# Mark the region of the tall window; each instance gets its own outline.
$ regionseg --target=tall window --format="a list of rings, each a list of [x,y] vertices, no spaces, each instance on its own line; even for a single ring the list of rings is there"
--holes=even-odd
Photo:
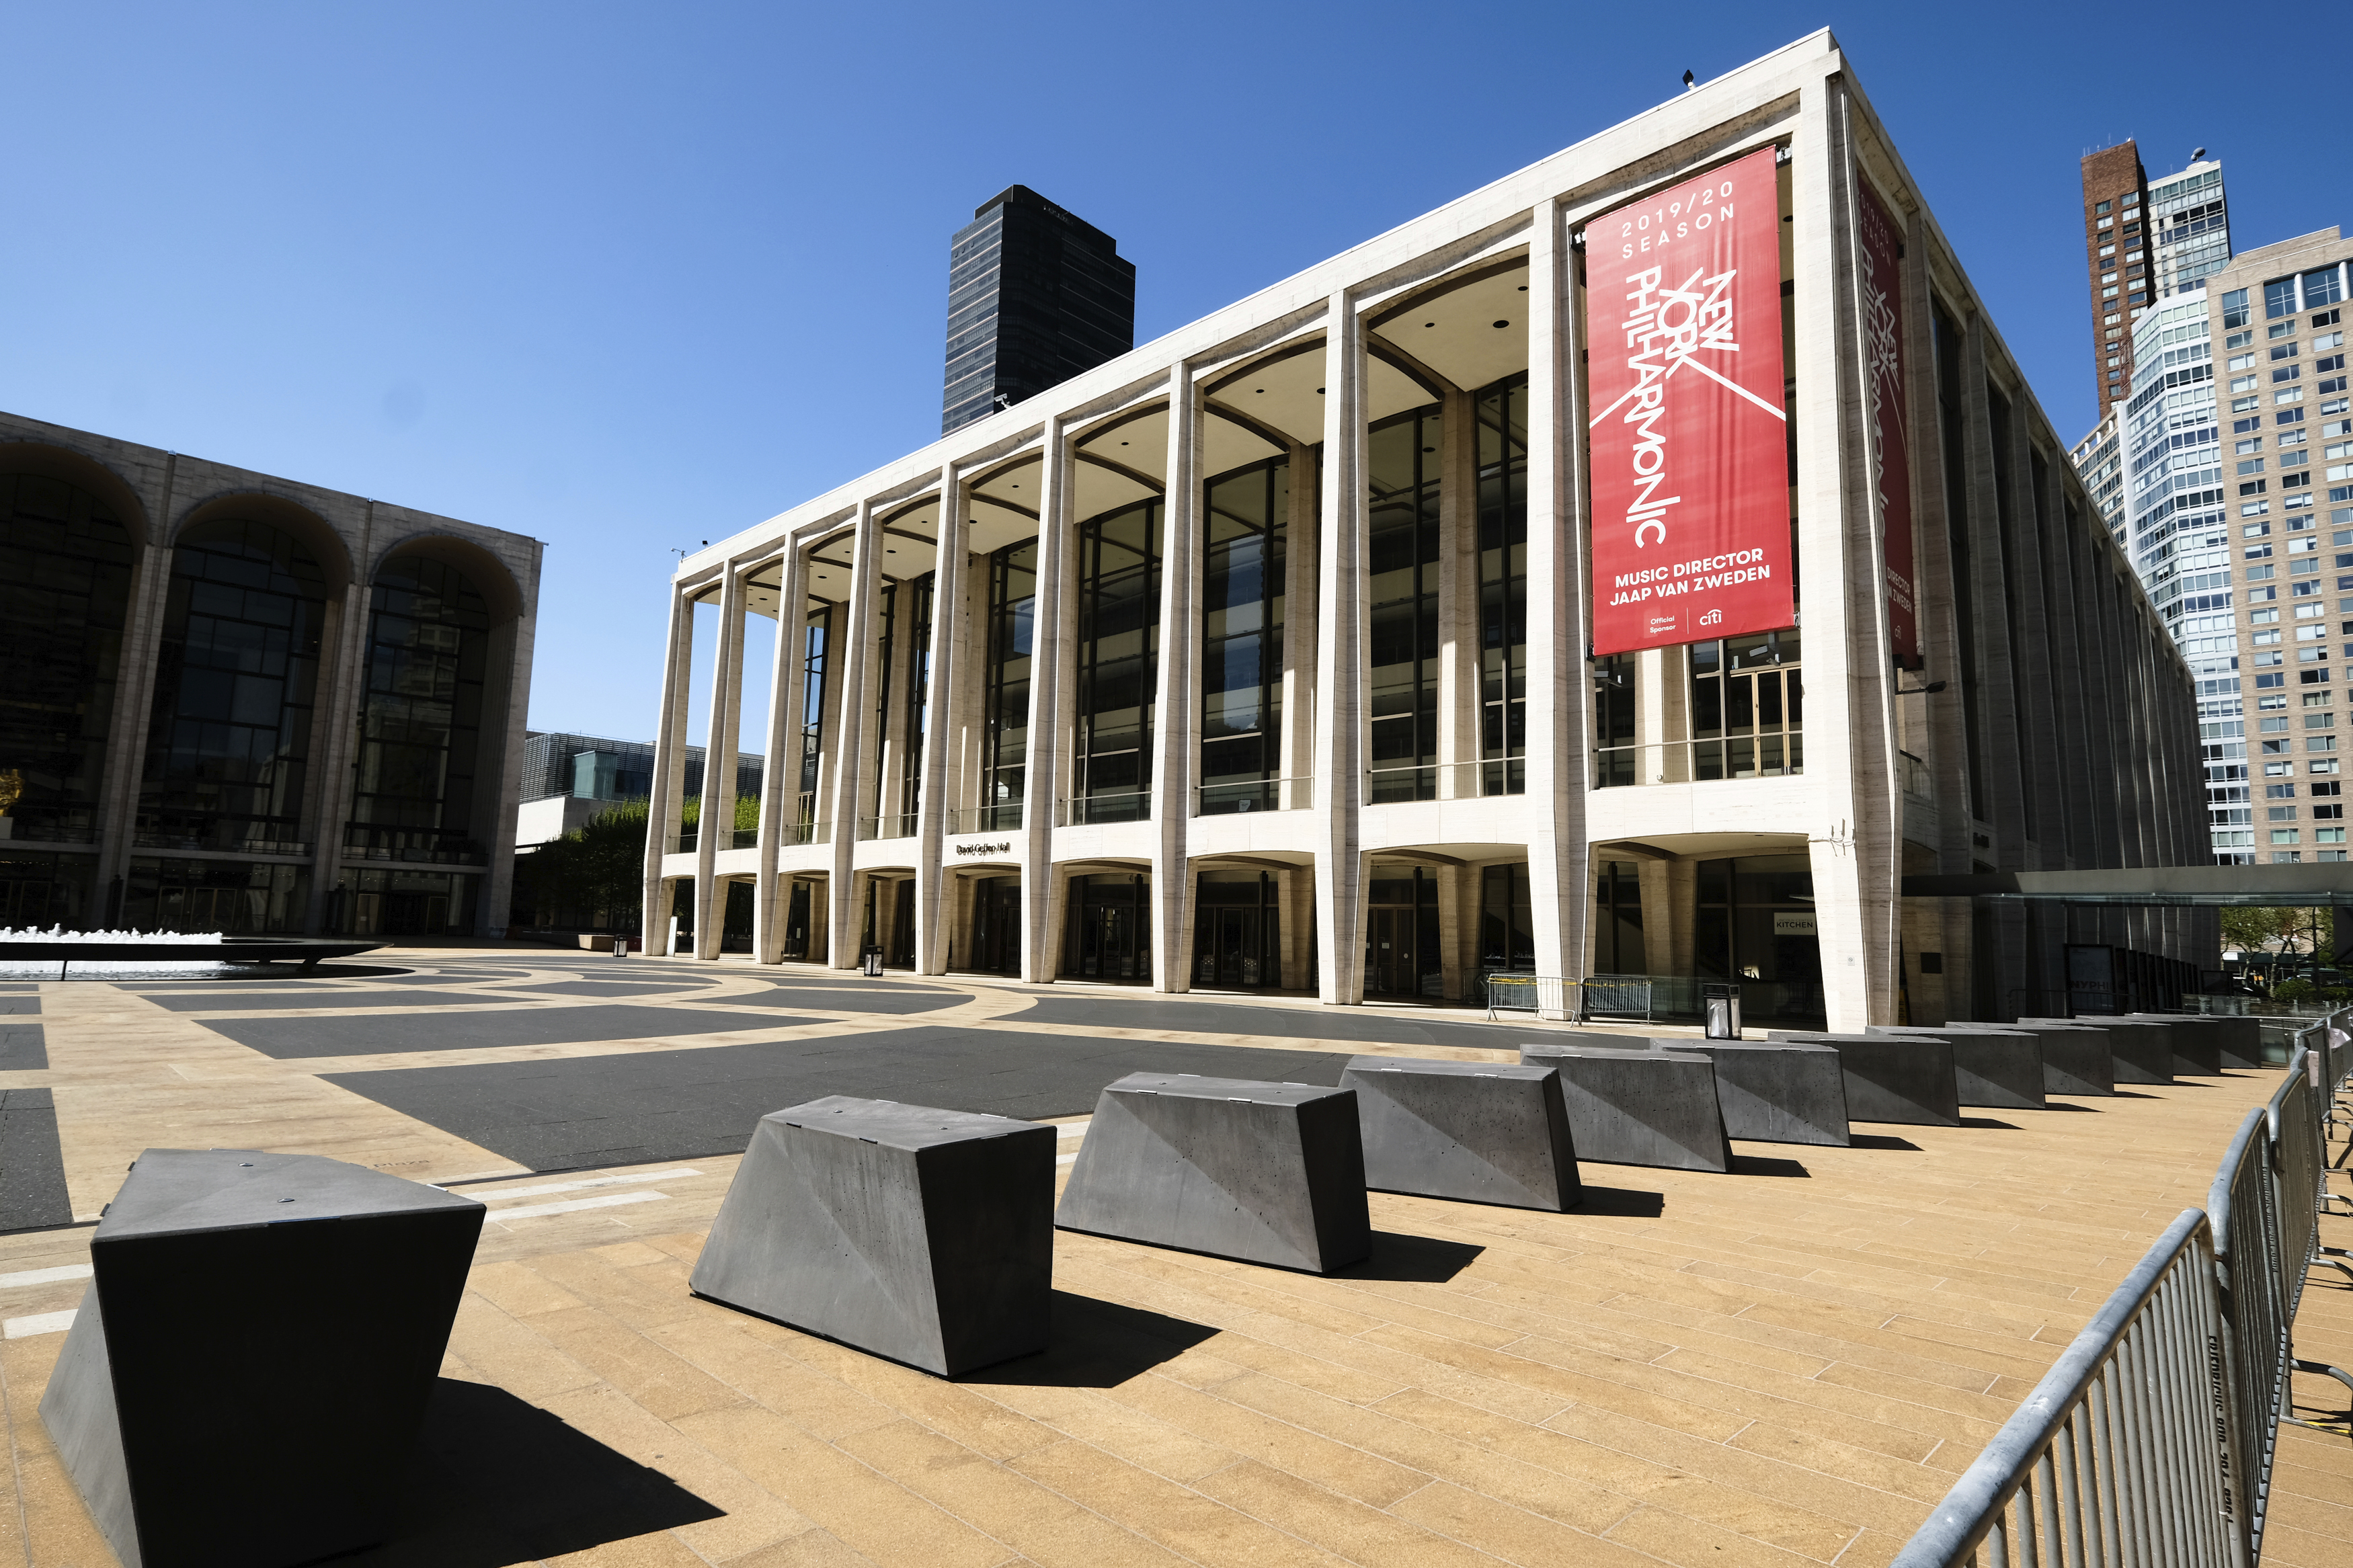
[[[1630,653],[1599,658],[1591,661],[1596,753],[1595,787],[1634,785],[1641,782],[1636,721],[1636,658]]]
[[[1514,971],[1530,972],[1535,968],[1532,891],[1526,862],[1482,867],[1479,936],[1481,970],[1484,973]]]
[[[302,817],[325,599],[324,574],[291,536],[265,523],[222,520],[190,530],[174,548],[141,795],[137,837],[143,847],[294,854],[308,853]]]
[[[1371,493],[1368,543],[1370,565],[1370,778],[1367,799],[1374,803],[1435,798],[1438,743],[1440,563],[1442,425],[1440,408],[1434,405],[1377,425],[1368,435],[1367,455]]]
[[[1210,815],[1280,808],[1283,588],[1291,475],[1287,457],[1222,477],[1207,487],[1208,543],[1204,564],[1201,774],[1200,814]]]
[[[987,661],[984,673],[984,723],[979,828],[987,830],[1019,828],[1024,800],[1038,542],[1034,540],[998,551],[990,557]]]
[[[891,711],[891,690],[898,609],[901,602],[900,584],[885,584],[879,592],[879,633],[877,640],[878,665],[873,748],[870,754],[874,758],[872,812],[879,818],[883,813],[883,793],[887,780],[881,762],[887,742]],[[889,825],[877,822],[877,834],[889,835]],[[870,906],[871,901],[871,886],[870,882]]]
[[[1802,773],[1802,690],[1799,633],[1793,629],[1689,644],[1691,677],[1692,777],[1704,781]]]
[[[1149,751],[1156,675],[1161,502],[1147,501],[1089,521],[1079,531],[1076,673],[1077,731],[1073,792],[1069,819],[1071,823],[1141,821],[1151,816]]]
[[[347,846],[380,858],[480,863],[487,858],[473,816],[490,620],[486,602],[457,569],[437,560],[413,555],[392,559],[378,574],[371,596],[371,620],[358,773]]]
[[[13,840],[93,842],[132,561],[127,531],[103,501],[70,485],[43,476],[0,473],[0,668],[6,670],[5,701],[0,701],[0,814]],[[43,876],[37,899],[29,891],[0,915],[29,921],[51,910],[50,879]]]
[[[1478,506],[1481,637],[1481,794],[1522,794],[1525,788],[1527,499],[1526,492],[1526,378],[1525,373],[1482,393],[1478,400]]]
[[[828,637],[833,608],[828,605],[808,612],[804,625],[797,812],[797,841],[810,842],[815,833],[824,740],[824,699]]]
[[[1968,505],[1970,458],[1964,394],[1964,336],[1961,329],[1940,306],[1933,309],[1932,343],[1936,374],[1941,453],[1947,489],[1947,532],[1954,600],[1953,612],[1959,656],[1968,791],[1971,814],[1980,819],[1986,817],[1979,722],[1978,640],[1974,609],[1973,533]]]
[[[905,695],[906,760],[902,769],[902,812],[911,818],[919,811],[926,731],[928,684],[932,650],[935,574],[925,574],[910,584],[909,642],[911,664]]]

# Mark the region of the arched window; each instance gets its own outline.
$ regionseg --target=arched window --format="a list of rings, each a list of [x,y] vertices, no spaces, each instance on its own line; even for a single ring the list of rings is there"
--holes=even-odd
[[[137,833],[141,847],[299,855],[311,851],[303,816],[326,594],[322,569],[292,535],[261,521],[229,519],[208,521],[187,531],[174,548],[142,783]]]
[[[128,531],[105,503],[88,492],[50,477],[0,473],[0,668],[7,670],[7,701],[0,706],[0,816],[8,820],[10,839],[93,843],[130,582],[132,553]]]

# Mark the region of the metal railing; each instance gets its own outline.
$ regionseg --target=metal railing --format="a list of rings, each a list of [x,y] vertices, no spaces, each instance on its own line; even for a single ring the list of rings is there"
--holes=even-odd
[[[1019,801],[977,807],[950,810],[944,814],[944,831],[951,835],[978,832],[1014,832],[1022,829],[1024,806]]]
[[[1646,742],[1596,748],[1594,784],[1599,787],[1798,775],[1803,773],[1803,731],[1795,728],[1728,738]]]
[[[1695,1016],[1699,1010],[1698,980],[1689,976],[1630,974],[1596,974],[1580,981],[1577,1016],[1581,1019],[1602,1018],[1655,1020],[1662,1016]]]
[[[1293,776],[1195,785],[1196,816],[1211,816],[1308,808],[1314,804],[1313,775]]]
[[[140,833],[133,837],[134,847],[308,858],[312,855],[315,846],[309,842],[253,839],[223,842],[208,841],[203,836],[153,833]]]
[[[1151,791],[1130,791],[1060,798],[1057,803],[1055,822],[1057,826],[1083,826],[1148,821],[1152,816]]]
[[[97,845],[100,840],[100,832],[96,826],[58,824],[42,819],[0,815],[0,842],[17,841],[79,845]]]
[[[1441,799],[1476,798],[1525,793],[1526,763],[1525,756],[1367,768],[1366,773],[1365,804],[1373,805]]]
[[[2137,1568],[2143,1563],[2236,1565],[2248,1563],[2226,1423],[2217,1421],[2223,1397],[2219,1363],[2212,1354],[2221,1326],[2214,1290],[2212,1230],[2203,1210],[2185,1210],[2127,1276],[1894,1561],[1894,1568],[1952,1568],[1983,1543],[1989,1568],[2025,1564]]]
[[[2202,1210],[2186,1211],[2132,1272],[1894,1560],[1895,1568],[1947,1568],[1983,1546],[1986,1563],[2134,1568],[2144,1562],[2245,1568],[2260,1560],[2278,1426],[2284,1421],[2334,1432],[2344,1423],[2303,1421],[2292,1412],[2292,1376],[2296,1371],[2333,1377],[2353,1390],[2353,1373],[2294,1356],[2294,1321],[2311,1265],[2322,1261],[2353,1276],[2343,1250],[2320,1246],[2316,1217],[2334,1200],[2326,1188],[2334,1105],[2352,1066],[2341,1012],[2298,1034],[2284,1081],[2263,1109],[2250,1111],[2225,1152]]]
[[[1513,973],[1492,973],[1485,980],[1488,1021],[1493,1021],[1499,1012],[1525,1012],[1540,1018],[1567,1018],[1570,988],[1576,984],[1566,977]]]
[[[919,813],[901,813],[878,816],[861,816],[858,819],[857,837],[860,842],[914,837],[917,831]]]

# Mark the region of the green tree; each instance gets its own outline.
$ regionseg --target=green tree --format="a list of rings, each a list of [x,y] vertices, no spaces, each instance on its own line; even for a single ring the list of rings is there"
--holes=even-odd
[[[517,903],[531,913],[532,922],[567,926],[599,924],[617,930],[634,931],[638,923],[649,814],[646,800],[621,802],[591,817],[582,826],[516,859]]]

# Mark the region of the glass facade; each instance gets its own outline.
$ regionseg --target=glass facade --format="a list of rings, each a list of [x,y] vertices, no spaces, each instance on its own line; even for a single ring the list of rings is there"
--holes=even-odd
[[[930,677],[934,605],[935,574],[926,574],[904,585],[909,600],[908,630],[910,666],[904,694],[905,763],[902,770],[900,811],[911,819],[919,812],[928,714],[928,685]]]
[[[1366,888],[1366,909],[1364,988],[1366,994],[1435,998],[1444,994],[1439,872],[1428,868],[1376,865],[1372,868]]]
[[[1071,878],[1068,891],[1067,950],[1062,973],[1075,977],[1141,984],[1151,980],[1149,878],[1139,874],[1112,874]]]
[[[6,669],[6,702],[0,702],[0,823],[8,840],[92,844],[98,839],[98,811],[130,585],[132,555],[129,534],[109,507],[95,496],[54,479],[28,474],[0,474],[0,668]],[[87,896],[87,870],[42,859],[40,874],[24,879],[79,905]],[[27,910],[53,897],[22,892],[14,897]]]
[[[1196,883],[1194,983],[1197,986],[1229,989],[1267,989],[1282,984],[1280,880],[1271,873],[1242,871],[1204,871]]]
[[[1825,1005],[1810,860],[1804,854],[1700,862],[1694,940],[1697,974],[1704,981],[1733,981],[1741,984],[1745,1016],[1799,1023],[1821,1021]]]
[[[305,866],[226,860],[138,858],[131,861],[125,881],[121,919],[130,929],[248,934],[301,931],[307,914],[310,869]],[[407,927],[402,934],[438,934],[445,927],[418,926]]]
[[[1028,727],[1038,543],[1034,540],[998,551],[989,557],[988,604],[983,689],[984,723],[982,743],[979,829],[1018,829],[1025,795]]]
[[[795,841],[808,842],[816,828],[824,742],[826,674],[833,607],[828,605],[808,611],[803,632],[797,795],[794,822],[798,831]]]
[[[1212,480],[1206,490],[1199,813],[1206,816],[1281,808],[1281,794],[1284,584],[1291,474],[1286,457]]]
[[[227,519],[188,530],[175,548],[156,672],[137,828],[140,847],[303,856],[312,849],[304,812],[327,588],[322,568],[290,534],[265,523]]]
[[[488,858],[474,814],[485,668],[490,647],[490,616],[484,598],[459,570],[435,558],[396,556],[382,568],[372,589],[358,763],[345,853],[347,859],[481,864]],[[470,930],[472,892],[453,893],[446,878],[424,878],[440,890],[390,881],[373,889],[356,882],[353,890],[384,900],[382,919],[428,921],[427,925],[381,925],[384,931]],[[449,922],[445,929],[428,923],[436,910]]]
[[[1372,804],[1438,797],[1441,511],[1443,421],[1440,406],[1434,405],[1373,426],[1366,446],[1371,493],[1368,521],[1370,773],[1366,798]]]
[[[1527,529],[1526,460],[1527,387],[1525,374],[1488,389],[1477,398],[1479,574],[1481,637],[1480,718],[1481,795],[1520,794],[1525,791]]]
[[[1136,821],[1152,816],[1150,749],[1155,690],[1162,508],[1156,500],[1123,509],[1083,523],[1078,531],[1076,684],[1076,748],[1073,759],[1074,793],[1067,818],[1072,824]]]

